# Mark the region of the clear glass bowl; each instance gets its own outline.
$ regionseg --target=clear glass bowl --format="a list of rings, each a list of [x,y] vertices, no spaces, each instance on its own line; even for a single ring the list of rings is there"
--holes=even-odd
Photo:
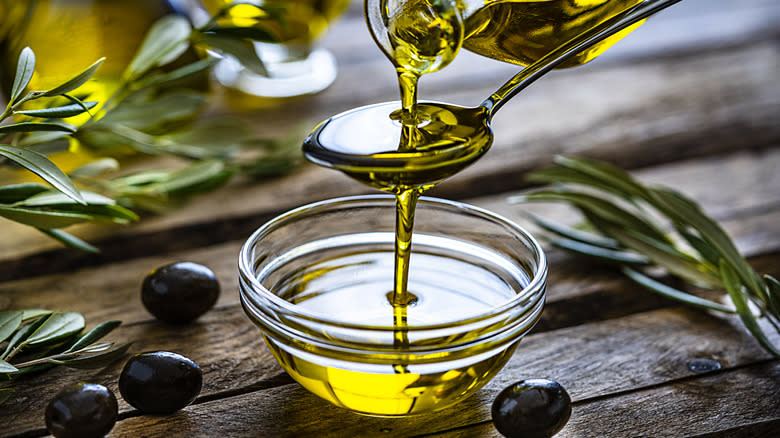
[[[503,367],[518,343],[539,319],[545,297],[547,268],[544,253],[533,237],[516,225],[488,211],[461,203],[422,197],[417,205],[408,290],[419,299],[407,308],[391,306],[386,295],[392,290],[395,204],[393,196],[373,195],[334,199],[303,206],[271,220],[256,231],[243,246],[239,259],[241,303],[250,320],[262,330],[266,343],[282,367],[305,388],[336,405],[364,414],[380,416],[407,416],[444,409],[478,390]]]

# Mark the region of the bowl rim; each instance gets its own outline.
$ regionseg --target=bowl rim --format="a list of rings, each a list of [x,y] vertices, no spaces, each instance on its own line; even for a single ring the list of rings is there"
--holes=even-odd
[[[364,331],[373,331],[386,332],[394,327],[390,325],[374,325],[353,323],[332,319],[326,315],[304,309],[276,295],[262,284],[253,273],[254,260],[250,260],[251,249],[261,237],[300,215],[309,211],[341,204],[378,201],[395,203],[395,196],[386,194],[366,194],[332,198],[307,204],[293,209],[279,215],[266,222],[252,233],[242,246],[239,255],[239,290],[242,303],[253,307],[255,311],[259,310],[257,302],[243,289],[246,281],[253,291],[272,303],[275,312],[281,311],[287,315],[327,326]],[[425,204],[475,213],[507,228],[521,236],[535,255],[536,269],[531,274],[529,283],[512,298],[489,310],[466,318],[428,324],[411,326],[406,328],[409,332],[436,330],[473,324],[507,313],[519,303],[536,295],[527,309],[533,310],[546,295],[546,284],[548,269],[546,256],[541,246],[535,238],[522,227],[502,216],[485,209],[461,202],[425,196],[419,198],[418,205]]]

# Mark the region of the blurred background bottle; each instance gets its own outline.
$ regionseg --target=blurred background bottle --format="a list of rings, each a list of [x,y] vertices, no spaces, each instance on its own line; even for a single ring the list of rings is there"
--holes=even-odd
[[[36,55],[36,72],[29,85],[29,89],[44,90],[56,86],[102,57],[106,58],[94,77],[78,90],[81,97],[104,102],[119,86],[120,76],[133,57],[152,24],[161,17],[179,12],[176,1],[158,0],[0,0],[0,55],[4,61],[0,66],[0,81],[6,96],[12,83],[19,54],[25,46],[31,47]]]
[[[255,42],[255,50],[267,69],[267,76],[255,74],[245,69],[234,59],[228,56],[215,69],[216,78],[221,84],[253,95],[265,97],[289,97],[316,93],[326,88],[335,80],[337,69],[335,59],[326,49],[316,48],[316,41],[326,32],[328,28],[348,7],[350,0],[252,0],[259,8],[248,5],[235,5],[218,24],[226,26],[256,26],[267,30],[275,39],[274,43]],[[233,0],[202,0],[205,10],[211,15],[233,2]]]

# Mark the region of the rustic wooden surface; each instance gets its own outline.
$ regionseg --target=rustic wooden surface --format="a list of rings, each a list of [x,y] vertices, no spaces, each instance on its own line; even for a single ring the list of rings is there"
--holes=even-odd
[[[63,249],[28,229],[5,221],[0,228],[0,309],[40,307],[84,313],[89,327],[110,318],[124,321],[111,338],[134,341],[132,352],[169,349],[195,360],[204,371],[204,389],[192,405],[171,416],[144,416],[120,399],[120,420],[110,434],[117,437],[306,436],[390,436],[499,437],[490,420],[489,404],[502,387],[522,378],[549,377],[565,385],[574,400],[573,416],[559,437],[774,437],[780,429],[780,361],[771,358],[734,320],[690,309],[645,291],[609,269],[547,247],[550,269],[548,297],[542,321],[524,341],[503,371],[475,396],[444,412],[413,419],[381,419],[358,416],[332,406],[303,390],[277,365],[238,304],[236,258],[241,242],[259,225],[277,213],[307,202],[369,190],[334,172],[307,164],[289,176],[265,181],[240,181],[195,199],[167,216],[149,217],[129,227],[76,227],[76,232],[96,243],[104,251],[96,256]],[[777,82],[780,7],[775,0],[730,1],[686,0],[652,20],[597,61],[580,68],[552,73],[506,106],[495,119],[496,143],[484,159],[435,190],[435,195],[469,202],[521,222],[525,208],[566,222],[570,214],[555,206],[509,204],[506,198],[526,188],[525,172],[549,163],[553,154],[566,153],[605,159],[629,169],[643,181],[670,186],[696,199],[727,230],[758,272],[780,276],[780,87]],[[322,42],[336,54],[341,69],[336,83],[320,95],[290,101],[284,109],[256,107],[252,101],[224,95],[220,104],[251,120],[259,133],[278,134],[311,126],[332,114],[360,105],[395,99],[397,92],[391,66],[372,45],[356,3]],[[140,303],[140,283],[148,270],[179,259],[205,263],[216,272],[224,291],[214,309],[189,326],[173,326],[153,320]],[[57,369],[18,384],[16,395],[0,407],[0,436],[21,437],[46,436],[42,413],[49,398],[68,383],[87,381],[105,384],[116,392],[121,362],[97,371]],[[421,98],[476,105],[517,69],[464,53],[451,67],[422,81]],[[691,369],[692,360],[716,361],[720,368],[700,375]]]

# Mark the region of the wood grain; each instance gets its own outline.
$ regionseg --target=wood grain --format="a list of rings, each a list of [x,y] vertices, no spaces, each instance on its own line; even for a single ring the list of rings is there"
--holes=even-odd
[[[413,419],[384,419],[359,416],[332,406],[296,385],[286,385],[191,406],[164,420],[141,416],[126,419],[117,424],[111,435],[117,437],[146,436],[150,438],[167,435],[174,431],[181,436],[306,436],[329,437],[354,436],[407,436],[430,433],[487,421],[490,417],[489,406],[497,392],[512,381],[530,377],[548,377],[559,381],[567,388],[575,401],[639,391],[645,388],[669,388],[666,392],[677,392],[676,381],[696,375],[686,366],[693,358],[707,358],[718,361],[727,370],[766,361],[767,356],[746,334],[701,313],[676,309],[657,311],[530,336],[522,342],[515,355],[496,379],[472,397],[448,410]],[[775,395],[780,388],[777,380],[751,375],[752,382],[741,380],[743,390],[765,388]],[[702,416],[715,415],[721,410],[714,404],[702,408]],[[771,402],[762,391],[756,394],[763,404]],[[768,418],[779,418],[774,410]],[[708,379],[701,387],[712,385]],[[616,422],[626,417],[616,416]],[[734,383],[726,380],[726,387]]]
[[[569,421],[556,438],[594,438],[607,436],[638,437],[697,437],[701,438],[776,437],[780,420],[780,387],[777,383],[780,378],[780,363],[774,362],[761,363],[728,372],[723,372],[703,377],[685,379],[665,385],[653,387],[594,401],[575,404]],[[477,425],[443,433],[427,434],[417,436],[448,438],[464,437],[502,437],[489,421]]]
[[[221,284],[222,292],[218,307],[237,303],[237,257],[242,241],[233,241],[194,250],[175,251],[60,274],[42,275],[28,279],[0,282],[0,309],[45,307],[64,310],[71,309],[83,313],[88,321],[121,319],[128,323],[147,320],[149,316],[138,299],[142,280],[147,273],[158,266],[182,260],[189,260],[209,266],[216,274]],[[775,253],[780,247],[780,201],[776,187],[780,187],[780,174],[774,171],[780,164],[780,149],[759,153],[741,153],[722,159],[695,161],[641,171],[638,177],[652,183],[663,183],[695,196],[705,210],[725,219],[722,223],[747,257]],[[548,247],[548,256],[552,264],[549,293],[550,301],[605,290],[618,290],[630,284],[611,276],[594,281],[592,275],[599,268],[590,264],[582,264],[568,255]],[[517,205],[507,203],[505,195],[467,200],[472,203],[525,224],[522,213],[528,210],[557,221],[571,222],[569,210],[543,205]],[[756,268],[761,272],[775,272],[770,262]],[[630,304],[627,300],[616,297],[605,302]],[[640,302],[638,306],[648,305]]]
[[[551,269],[546,307],[541,320],[497,377],[476,394],[456,407],[420,418],[386,419],[359,416],[335,407],[304,390],[278,366],[238,304],[236,259],[242,241],[260,224],[280,212],[314,200],[370,191],[340,174],[307,164],[286,177],[263,181],[239,179],[216,191],[194,199],[168,215],[147,218],[129,227],[73,227],[75,231],[105,250],[97,256],[62,249],[33,230],[4,221],[0,227],[0,309],[39,307],[78,311],[86,315],[89,327],[109,318],[126,321],[108,339],[135,341],[131,351],[172,350],[194,359],[204,371],[204,388],[194,404],[170,416],[144,416],[120,399],[120,419],[110,437],[310,436],[314,437],[381,436],[499,437],[490,420],[489,405],[500,389],[521,378],[546,377],[560,381],[574,398],[574,414],[560,437],[607,437],[774,438],[780,428],[780,360],[770,358],[736,319],[685,308],[644,290],[607,267],[546,247]],[[579,68],[553,72],[508,105],[494,119],[496,142],[485,158],[431,194],[469,202],[530,226],[522,214],[528,210],[570,224],[578,219],[560,205],[511,205],[506,198],[528,187],[524,174],[549,163],[555,153],[573,154],[605,159],[633,171],[642,181],[672,187],[692,197],[729,232],[757,271],[780,277],[780,146],[780,89],[777,85],[780,4],[775,0],[687,0],[651,20],[595,62]],[[359,105],[398,99],[393,69],[369,39],[357,0],[321,44],[334,51],[341,69],[335,84],[319,95],[285,101],[284,108],[220,91],[209,114],[228,112],[250,121],[258,135],[274,136],[307,129],[330,115]],[[216,307],[191,325],[160,324],[145,311],[139,299],[141,281],[149,270],[177,260],[193,260],[213,268],[224,290]],[[116,381],[123,364],[121,360],[102,370],[83,371],[58,368],[16,384],[17,393],[0,408],[0,437],[44,437],[43,411],[48,400],[64,386],[81,380],[105,384],[119,395]],[[463,52],[450,68],[422,80],[420,98],[474,105],[519,69]],[[701,374],[691,363],[704,360],[721,368]]]
[[[581,154],[607,159],[628,169],[747,148],[766,148],[778,144],[780,129],[775,121],[780,105],[775,79],[779,56],[771,34],[759,33],[737,50],[727,46],[719,51],[695,51],[684,56],[619,62],[593,63],[574,70],[557,72],[525,91],[521,100],[506,106],[494,121],[496,140],[493,150],[469,170],[441,186],[438,195],[463,199],[524,187],[523,173],[548,162],[554,153]],[[194,224],[210,224],[217,230],[209,242],[236,238],[236,234],[221,234],[213,223],[278,212],[311,201],[350,193],[367,192],[365,188],[332,171],[307,166],[291,176],[268,183],[240,182],[199,198],[169,215],[147,219],[128,228],[73,228],[77,234],[93,240],[108,239],[99,244],[109,250],[115,241],[119,246],[139,233],[160,233],[146,243],[149,251],[155,251],[154,241],[171,246],[181,245],[191,237],[195,243],[203,242],[205,230]],[[396,98],[396,85],[386,60],[376,53],[368,65],[344,66],[339,81],[326,93],[279,108],[253,110],[243,115],[265,135],[274,135],[274,130],[288,131],[294,127],[312,126],[330,115],[357,106]],[[472,55],[440,77],[435,75],[424,83],[424,98],[476,105],[517,68],[487,62]],[[33,230],[14,224],[4,224],[1,260],[9,260],[59,247]],[[376,78],[381,90],[369,96],[361,95],[353,85],[366,77]],[[378,70],[387,71],[388,80],[379,80]],[[220,231],[231,233],[229,224]]]

